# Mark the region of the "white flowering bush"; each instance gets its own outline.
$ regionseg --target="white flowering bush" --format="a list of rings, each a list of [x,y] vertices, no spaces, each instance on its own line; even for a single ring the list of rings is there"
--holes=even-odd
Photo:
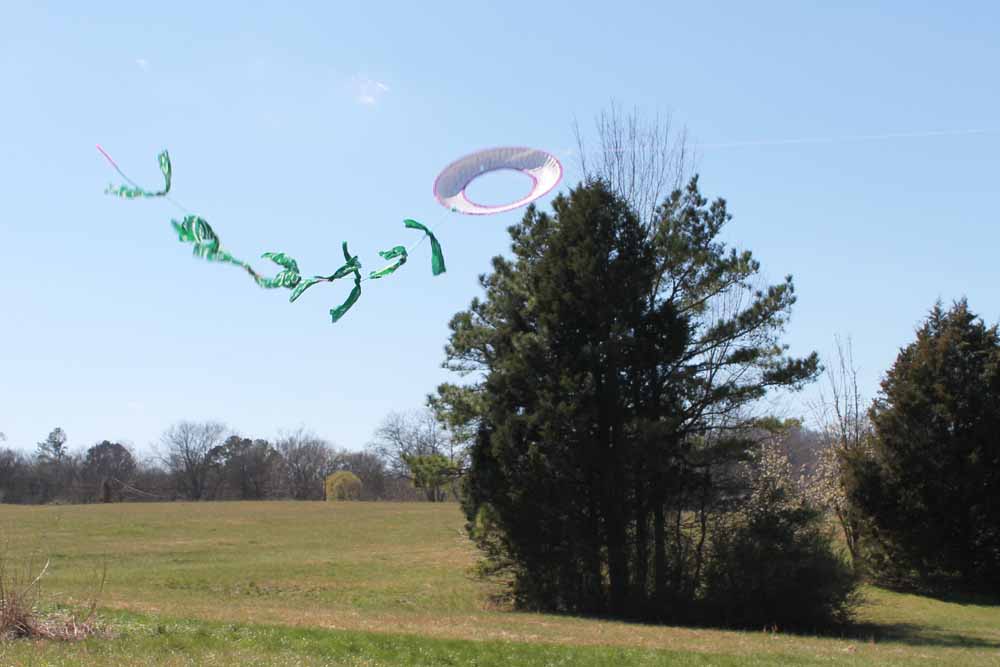
[[[812,630],[848,622],[858,601],[857,580],[851,567],[838,556],[832,533],[820,510],[816,508],[794,479],[792,468],[778,441],[773,438],[762,446],[743,472],[747,488],[745,498],[713,530],[711,553],[706,567],[703,597],[707,615],[735,627],[797,629]]]

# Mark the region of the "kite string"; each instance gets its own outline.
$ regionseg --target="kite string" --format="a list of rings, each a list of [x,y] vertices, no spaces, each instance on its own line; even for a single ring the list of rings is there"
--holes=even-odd
[[[164,198],[179,210],[184,213],[189,215],[193,215],[191,211],[184,206],[179,202],[174,199],[169,195],[165,195]]]
[[[103,148],[100,144],[96,144],[96,147],[99,151],[111,165],[122,178],[134,187],[139,188],[140,186],[123,172],[115,161]]]
[[[127,175],[105,149],[99,144],[95,144],[96,147],[106,160],[125,181],[137,189],[141,189],[141,186]],[[186,214],[192,214],[192,212],[168,194],[162,196],[179,210]]]

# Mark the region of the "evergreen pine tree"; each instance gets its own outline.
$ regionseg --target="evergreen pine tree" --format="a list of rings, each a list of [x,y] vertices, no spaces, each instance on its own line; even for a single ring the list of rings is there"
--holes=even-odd
[[[997,326],[987,327],[962,300],[946,311],[937,303],[919,330],[915,341],[902,350],[881,384],[881,393],[870,411],[875,431],[874,455],[853,457],[848,469],[852,502],[870,520],[870,564],[875,575],[890,581],[932,586],[957,578],[967,587],[985,587],[1000,594],[1000,337]]]
[[[601,181],[590,182],[554,199],[552,216],[530,207],[520,224],[511,228],[513,259],[494,258],[493,272],[480,280],[487,294],[452,319],[446,366],[462,374],[475,374],[473,384],[444,384],[431,402],[453,428],[474,429],[464,503],[471,530],[495,562],[513,570],[515,596],[522,606],[659,619],[682,616],[694,604],[706,551],[707,511],[725,495],[719,476],[726,465],[742,457],[752,443],[732,435],[748,422],[748,408],[772,387],[796,387],[816,374],[816,357],[788,358],[779,337],[794,299],[791,279],[760,290],[753,285],[760,267],[749,252],[730,251],[716,237],[729,218],[724,200],[708,203],[698,192],[697,179],[668,199],[651,225],[642,225],[632,210]]]

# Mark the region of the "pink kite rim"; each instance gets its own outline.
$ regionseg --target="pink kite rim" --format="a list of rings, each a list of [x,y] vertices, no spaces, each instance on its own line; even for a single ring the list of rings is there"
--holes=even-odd
[[[548,194],[561,182],[564,171],[563,165],[556,155],[546,150],[523,146],[495,146],[474,151],[454,160],[443,168],[435,179],[433,186],[433,193],[437,202],[453,211],[467,215],[489,215],[509,211],[528,204]],[[514,167],[499,167],[480,172],[467,181],[459,192],[467,202],[484,210],[470,211],[462,211],[448,205],[439,193],[438,186],[441,179],[452,167],[473,156],[497,150],[515,150],[534,151],[543,153],[554,161],[558,171],[558,176],[550,187],[536,192],[538,180],[534,175],[525,170]],[[532,188],[527,195],[518,200],[506,204],[492,205],[483,205],[469,199],[465,192],[469,185],[482,175],[503,170],[515,171],[524,174],[533,180]]]

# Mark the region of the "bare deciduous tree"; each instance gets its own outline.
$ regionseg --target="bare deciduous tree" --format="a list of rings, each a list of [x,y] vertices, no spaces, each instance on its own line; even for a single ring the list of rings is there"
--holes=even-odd
[[[284,475],[288,493],[292,498],[299,500],[321,500],[324,496],[324,485],[325,477],[333,468],[333,454],[330,444],[324,440],[302,429],[298,429],[281,437],[278,441],[277,448],[283,459]]]
[[[368,445],[370,451],[380,458],[391,472],[398,476],[411,476],[405,457],[441,455],[456,463],[461,456],[458,445],[452,441],[432,412],[427,410],[406,413],[392,412],[387,415],[375,432],[373,441]]]
[[[335,454],[333,467],[340,470],[351,472],[361,480],[362,484],[360,500],[376,500],[385,499],[387,494],[387,473],[386,466],[380,458],[371,452],[358,452],[342,451]]]
[[[818,401],[812,406],[822,437],[822,447],[817,465],[808,483],[810,495],[817,506],[832,509],[842,530],[853,562],[857,563],[859,557],[860,519],[848,504],[844,476],[844,456],[871,452],[872,426],[868,416],[868,402],[860,391],[857,369],[854,362],[851,338],[844,342],[838,336],[835,340],[835,360],[825,370],[830,394],[821,391]]]
[[[30,502],[29,489],[31,482],[32,474],[30,461],[21,453],[11,449],[0,449],[0,502],[17,503]]]
[[[160,439],[165,451],[163,460],[169,470],[177,476],[179,484],[188,497],[193,500],[207,499],[208,493],[208,483],[211,475],[218,464],[226,428],[223,424],[209,421],[200,423],[183,421],[170,427]]]
[[[224,444],[221,457],[222,461],[222,473],[227,489],[228,497],[235,497],[241,500],[259,500],[265,498],[272,492],[272,488],[282,457],[267,440],[244,438],[237,435],[231,435]]]
[[[651,229],[658,208],[672,191],[681,187],[693,171],[693,155],[688,146],[686,130],[675,131],[669,116],[646,117],[636,109],[626,113],[613,102],[609,108],[601,112],[595,119],[596,147],[590,147],[578,123],[574,121],[574,130],[581,169],[587,180],[604,180],[614,193],[629,203],[647,229]]]

